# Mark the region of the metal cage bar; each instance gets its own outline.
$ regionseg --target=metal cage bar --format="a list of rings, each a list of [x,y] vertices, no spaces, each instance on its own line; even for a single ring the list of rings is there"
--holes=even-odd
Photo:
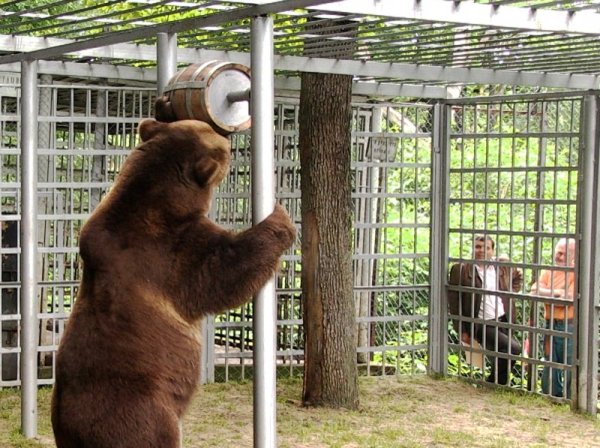
[[[446,279],[446,262],[448,254],[447,239],[448,231],[447,218],[444,212],[447,208],[448,200],[448,155],[449,145],[450,107],[441,103],[434,105],[433,116],[434,127],[433,131],[432,194],[431,245],[431,275],[429,351],[430,355],[429,367],[433,373],[447,374],[448,342],[447,296],[445,291]]]
[[[599,99],[597,95],[589,94],[584,97],[582,112],[582,143],[583,159],[581,176],[582,182],[582,206],[581,229],[582,239],[580,263],[582,268],[579,283],[581,297],[578,317],[579,357],[578,388],[577,392],[578,408],[593,415],[597,412],[598,396],[598,296],[598,265],[599,249],[597,243],[598,229],[593,227],[597,220],[599,191],[598,190],[598,179],[599,145],[598,141]],[[585,238],[591,240],[586,244]]]
[[[22,62],[21,83],[22,92],[21,101],[21,153],[22,169],[21,188],[22,193],[21,232],[21,377],[22,397],[21,401],[22,423],[22,432],[28,439],[37,436],[37,361],[38,334],[37,317],[38,289],[37,262],[37,178],[38,174],[37,153],[37,123],[36,119],[38,107],[37,72],[37,61],[26,61]]]
[[[274,138],[273,124],[274,120],[273,23],[273,19],[268,16],[252,18],[251,54],[252,84],[251,106],[253,121],[253,125],[251,130],[253,150],[252,159],[252,197],[253,201],[252,214],[253,223],[257,224],[271,213],[275,204],[275,187],[273,174],[274,162],[273,142]],[[275,279],[271,278],[254,298],[254,340],[255,348],[253,352],[255,373],[254,380],[254,446],[261,448],[276,447],[276,373],[275,368],[276,346],[276,302]]]

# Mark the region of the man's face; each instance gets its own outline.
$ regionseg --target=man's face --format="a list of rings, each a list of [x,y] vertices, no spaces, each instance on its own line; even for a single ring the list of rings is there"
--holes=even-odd
[[[495,252],[492,246],[492,242],[488,240],[476,240],[474,243],[474,258],[477,260],[491,260],[494,256]]]
[[[554,261],[556,265],[561,266],[574,266],[575,256],[575,245],[571,244],[567,245],[567,242],[563,240],[560,240],[555,247],[554,256]]]

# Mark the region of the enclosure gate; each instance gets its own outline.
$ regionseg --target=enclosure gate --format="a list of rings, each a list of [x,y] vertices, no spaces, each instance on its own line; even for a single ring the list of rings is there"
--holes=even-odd
[[[591,226],[597,209],[596,135],[588,130],[597,128],[597,96],[580,94],[461,100],[427,104],[355,104],[352,127],[352,172],[355,213],[354,240],[355,299],[358,331],[357,358],[364,374],[408,374],[441,371],[479,381],[484,373],[465,360],[482,351],[490,359],[492,352],[460,345],[456,338],[447,341],[449,321],[460,316],[446,316],[445,291],[449,264],[472,260],[471,241],[475,234],[486,234],[495,238],[499,253],[507,252],[510,268],[523,270],[525,282],[520,291],[511,294],[519,319],[503,326],[523,345],[526,337],[531,341],[531,355],[509,355],[518,365],[512,386],[539,393],[539,371],[544,367],[573,372],[581,383],[597,384],[598,307],[596,254],[597,228]],[[114,180],[125,158],[137,142],[136,127],[140,119],[152,115],[154,89],[52,84],[51,78],[42,77],[39,84],[38,177],[39,366],[38,385],[53,383],[55,352],[81,276],[77,246],[78,230]],[[2,253],[0,387],[19,385],[20,206],[21,202],[19,85],[18,81],[0,86],[0,184]],[[252,376],[252,305],[208,319],[203,328],[209,348],[204,353],[204,379],[212,382]],[[560,237],[574,237],[578,243],[578,262],[566,271],[576,272],[579,298],[575,303],[577,315],[588,317],[585,324],[575,318],[576,328],[585,338],[544,327],[541,310],[546,303],[557,306],[559,302],[528,294],[531,282],[552,263],[552,248]],[[277,281],[277,358],[279,375],[300,375],[303,362],[303,346],[299,244],[285,253]],[[300,171],[297,142],[298,100],[280,97],[276,102],[276,195],[296,224],[300,224]],[[235,230],[251,226],[249,135],[232,135],[233,160],[229,178],[218,191],[212,213],[216,222]],[[546,336],[564,337],[576,343],[577,359],[567,367],[541,358],[542,340]],[[587,404],[595,408],[596,395]]]
[[[476,236],[490,237],[495,241],[497,258],[484,262],[489,266],[503,266],[523,273],[523,282],[519,289],[503,294],[510,297],[509,315],[514,309],[516,318],[507,323],[480,319],[472,309],[469,317],[457,312],[442,324],[451,331],[448,349],[448,373],[481,382],[503,362],[513,367],[509,385],[523,390],[551,395],[563,400],[573,398],[580,408],[595,412],[597,399],[598,302],[597,283],[597,230],[594,226],[597,210],[598,116],[597,95],[572,94],[524,96],[448,101],[443,114],[449,119],[442,141],[444,158],[440,161],[448,179],[445,188],[447,245],[442,269],[445,273],[453,263],[474,263],[473,243]],[[575,279],[574,317],[563,319],[565,299],[531,294],[530,290],[545,268]],[[483,348],[474,338],[478,325],[505,333],[521,347],[518,353],[500,353],[499,346]],[[562,237],[576,240],[574,264],[556,268],[553,258],[554,246]],[[462,328],[470,328],[471,341],[465,342],[451,324],[453,320]],[[473,288],[451,284],[447,290],[468,293]],[[564,381],[564,389],[554,387],[553,377]],[[573,389],[568,388],[568,378],[572,378]],[[484,287],[491,294],[496,287]],[[499,383],[497,377],[487,379]],[[541,380],[547,374],[548,381]]]

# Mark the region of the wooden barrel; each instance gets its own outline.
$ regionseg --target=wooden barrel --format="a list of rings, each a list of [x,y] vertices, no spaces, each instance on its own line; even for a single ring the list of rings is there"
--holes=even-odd
[[[251,124],[248,101],[230,101],[227,97],[228,93],[250,90],[250,71],[248,67],[235,63],[215,61],[209,61],[203,63],[193,64],[178,72],[170,79],[164,91],[164,95],[167,96],[174,114],[178,120],[189,119],[195,119],[207,122],[217,131],[223,134],[242,131],[249,128]]]

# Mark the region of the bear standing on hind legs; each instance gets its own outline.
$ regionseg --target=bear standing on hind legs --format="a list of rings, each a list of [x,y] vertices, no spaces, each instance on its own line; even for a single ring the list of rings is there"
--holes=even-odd
[[[214,187],[228,174],[230,158],[229,141],[203,122],[189,120],[166,123],[147,118],[138,126],[142,142],[129,156],[115,184],[81,230],[80,249],[84,270],[76,302],[58,350],[55,383],[52,400],[52,424],[58,448],[175,448],[180,446],[179,422],[190,401],[199,377],[200,338],[198,324],[202,316],[237,307],[249,300],[276,271],[280,256],[294,241],[295,229],[284,209],[279,206],[264,221],[240,233],[225,231],[207,218]]]

